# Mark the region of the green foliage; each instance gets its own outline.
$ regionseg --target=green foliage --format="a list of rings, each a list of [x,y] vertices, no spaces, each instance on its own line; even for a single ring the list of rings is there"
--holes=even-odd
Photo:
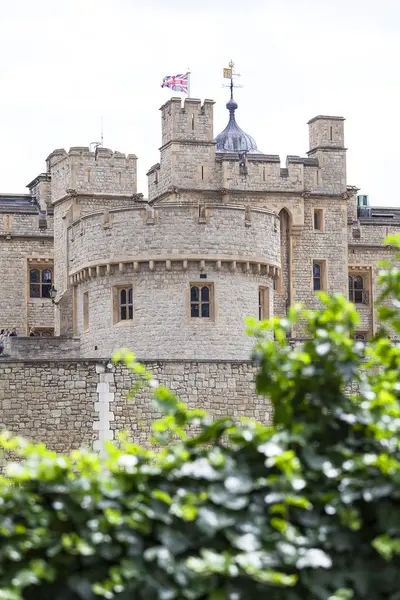
[[[160,451],[149,451],[124,441],[119,449],[109,443],[107,460],[80,450],[63,457],[40,446],[2,434],[0,446],[23,457],[23,464],[10,463],[0,486],[0,600],[76,600],[80,599],[195,600],[399,600],[400,545],[399,348],[388,340],[388,327],[400,333],[400,271],[388,264],[380,276],[382,299],[391,303],[379,311],[385,325],[367,349],[351,337],[358,318],[354,308],[341,297],[320,296],[325,310],[313,313],[294,306],[287,319],[260,323],[249,320],[248,327],[256,339],[257,391],[269,397],[274,407],[274,426],[264,426],[249,419],[237,424],[229,417],[215,421],[202,410],[189,410],[167,390],[158,386],[132,353],[122,351],[113,359],[132,369],[138,385],[150,385],[154,390],[154,401],[165,416],[152,427]],[[310,340],[292,349],[285,336],[299,318],[306,322]],[[350,382],[357,382],[360,390],[354,395],[344,393]],[[276,341],[270,341],[269,330],[274,329]]]

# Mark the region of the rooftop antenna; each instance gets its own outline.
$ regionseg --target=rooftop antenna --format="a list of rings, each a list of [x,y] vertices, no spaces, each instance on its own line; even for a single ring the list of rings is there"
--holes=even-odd
[[[234,64],[232,60],[229,63],[228,68],[224,68],[223,71],[223,75],[224,79],[230,79],[230,83],[227,85],[223,84],[222,87],[229,88],[230,88],[231,95],[231,99],[233,99],[233,89],[236,88],[243,88],[243,85],[236,84],[234,81],[234,78],[238,78],[242,75],[234,71]]]
[[[103,135],[103,116],[101,116],[101,141],[99,142],[91,142],[90,145],[90,151],[93,151],[93,149],[96,151],[98,147],[103,147],[104,138]]]

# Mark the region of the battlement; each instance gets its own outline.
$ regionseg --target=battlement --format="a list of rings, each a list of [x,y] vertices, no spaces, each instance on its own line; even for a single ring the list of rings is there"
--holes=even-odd
[[[80,159],[84,158],[87,163],[95,166],[100,162],[108,162],[111,167],[116,166],[121,166],[124,162],[126,167],[129,167],[132,161],[136,161],[138,157],[134,154],[129,154],[127,155],[118,151],[114,151],[108,148],[101,147],[97,147],[95,151],[91,151],[89,147],[83,146],[77,146],[75,147],[71,147],[67,153],[65,149],[56,149],[46,158],[47,172],[49,172],[53,166],[70,157],[76,157]]]
[[[160,108],[162,115],[162,146],[174,141],[199,142],[213,143],[213,110],[214,100],[205,99],[202,104],[201,99],[194,99],[188,98],[184,100],[183,105],[180,98],[172,98]]]
[[[192,261],[207,260],[214,256],[231,261],[254,262],[264,262],[279,267],[280,262],[279,249],[280,224],[276,214],[266,209],[246,207],[238,205],[206,204],[200,206],[192,204],[164,204],[154,208],[150,206],[108,210],[83,216],[70,224],[68,228],[69,262],[68,268],[70,276],[90,267],[96,272],[96,267],[111,262],[122,265],[126,263],[157,261]]]
[[[90,194],[97,193],[116,195],[131,195],[137,192],[137,157],[133,154],[126,154],[106,148],[99,147],[93,152],[87,147],[71,147],[68,153],[63,149],[57,149],[49,155],[46,161],[48,173],[51,177],[51,191],[52,203],[56,202],[67,195],[67,190],[71,189],[77,192]]]

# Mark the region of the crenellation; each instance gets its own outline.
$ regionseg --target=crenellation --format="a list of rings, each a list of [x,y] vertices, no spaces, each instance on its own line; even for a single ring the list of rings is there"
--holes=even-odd
[[[339,148],[344,149],[344,118],[335,116],[322,116],[320,115],[315,117],[308,122],[309,130],[309,147],[311,152],[319,148],[329,149],[334,148]]]

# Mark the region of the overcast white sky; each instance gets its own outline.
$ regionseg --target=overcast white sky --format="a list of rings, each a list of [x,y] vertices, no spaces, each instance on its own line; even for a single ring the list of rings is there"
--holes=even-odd
[[[399,206],[397,171],[399,167],[400,35],[400,0],[202,0],[8,0],[0,0],[0,83],[0,192],[24,192],[25,185],[44,169],[45,158],[55,148],[86,145],[99,139],[101,114],[104,119],[104,144],[111,149],[138,155],[139,190],[147,196],[145,172],[159,160],[160,132],[160,105],[174,94],[160,87],[162,76],[192,70],[192,97],[216,99],[214,125],[216,134],[226,126],[228,90],[222,88],[222,69],[233,58],[245,88],[236,91],[238,124],[256,139],[259,149],[265,153],[280,154],[283,164],[288,153],[304,155],[308,148],[307,120],[318,114],[339,115],[346,117],[345,130],[348,152],[348,183],[360,187],[374,204]]]

